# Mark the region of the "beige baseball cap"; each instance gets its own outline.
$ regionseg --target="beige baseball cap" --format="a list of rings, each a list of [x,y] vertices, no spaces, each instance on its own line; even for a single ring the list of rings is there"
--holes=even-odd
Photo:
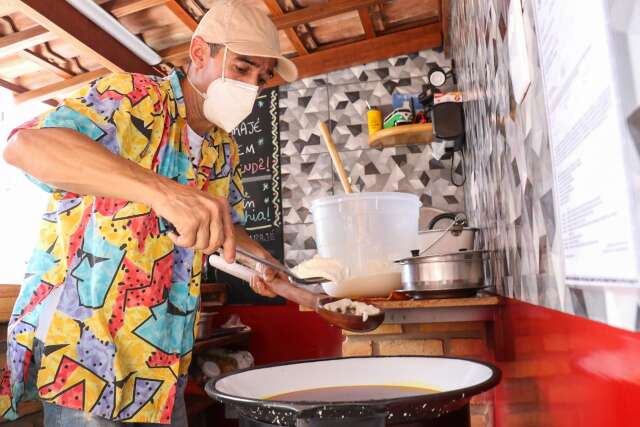
[[[206,42],[224,45],[230,50],[238,54],[250,56],[267,57],[277,59],[276,72],[287,82],[296,81],[298,74],[297,67],[292,61],[282,55],[279,42],[278,30],[268,16],[262,11],[254,6],[255,2],[247,0],[213,0],[210,8],[202,18],[192,37],[199,36]]]

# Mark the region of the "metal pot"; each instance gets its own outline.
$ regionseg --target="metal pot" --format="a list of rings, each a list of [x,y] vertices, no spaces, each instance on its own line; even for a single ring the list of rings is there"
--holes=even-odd
[[[483,251],[464,251],[439,255],[412,257],[397,261],[402,266],[401,277],[404,292],[423,292],[427,291],[434,292],[469,290],[477,290],[483,286]]]

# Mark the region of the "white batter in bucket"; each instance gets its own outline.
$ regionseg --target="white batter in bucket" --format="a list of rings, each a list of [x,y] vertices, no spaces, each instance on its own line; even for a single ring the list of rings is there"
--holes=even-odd
[[[401,288],[401,275],[395,264],[386,260],[373,260],[367,263],[367,275],[351,276],[350,269],[337,259],[317,256],[302,263],[294,268],[295,273],[302,278],[317,277],[324,277],[332,281],[323,285],[323,290],[329,295],[336,298],[357,297],[388,297],[392,291]]]

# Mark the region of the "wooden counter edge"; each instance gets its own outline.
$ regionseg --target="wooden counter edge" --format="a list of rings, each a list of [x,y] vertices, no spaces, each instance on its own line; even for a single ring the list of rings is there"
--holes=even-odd
[[[479,296],[463,298],[447,298],[439,299],[417,300],[363,300],[367,302],[383,309],[401,309],[424,308],[441,308],[446,307],[455,308],[485,306],[496,306],[502,304],[502,297],[498,295],[488,294],[483,294]],[[306,307],[299,306],[300,311],[312,312],[313,310]]]

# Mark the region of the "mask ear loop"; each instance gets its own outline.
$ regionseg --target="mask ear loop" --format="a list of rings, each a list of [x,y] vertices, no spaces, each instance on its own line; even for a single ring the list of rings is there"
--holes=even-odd
[[[222,72],[221,79],[224,83],[225,79],[226,62],[227,56],[227,51],[228,49],[226,45],[225,44],[223,56]]]
[[[227,48],[225,45],[223,57],[222,72],[221,80],[224,82],[225,80],[225,73],[227,54]],[[204,93],[199,90],[191,80],[188,75],[188,71],[186,77],[186,78],[188,82],[197,93],[204,99],[208,98],[207,97]]]

